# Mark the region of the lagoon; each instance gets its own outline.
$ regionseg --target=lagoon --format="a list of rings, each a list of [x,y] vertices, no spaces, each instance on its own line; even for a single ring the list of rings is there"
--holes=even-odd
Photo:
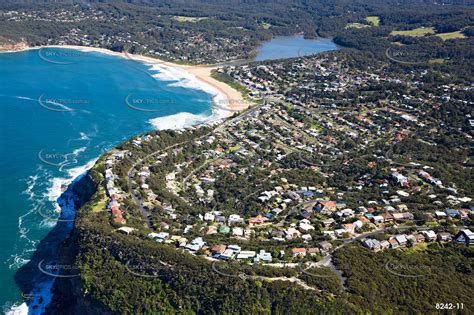
[[[269,41],[262,44],[257,50],[257,54],[254,61],[274,60],[277,59],[298,57],[310,55],[338,49],[340,48],[329,38],[306,39],[301,35],[296,35],[292,36],[284,36],[276,37]]]

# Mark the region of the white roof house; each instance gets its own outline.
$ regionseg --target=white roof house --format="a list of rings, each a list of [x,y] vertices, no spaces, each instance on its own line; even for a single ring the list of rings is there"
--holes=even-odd
[[[211,212],[207,212],[206,214],[205,212],[204,219],[206,221],[214,221],[215,217],[216,216],[212,213]]]
[[[235,236],[243,236],[244,234],[244,232],[242,228],[240,227],[236,227],[232,229],[232,234]]]
[[[202,248],[205,244],[205,243],[201,237],[198,237],[189,243],[185,248],[193,252],[197,251]]]
[[[260,250],[260,251],[257,255],[255,259],[256,262],[262,261],[263,262],[270,262],[272,261],[272,257],[271,253],[267,252],[264,250]]]
[[[256,252],[254,251],[241,251],[237,256],[236,258],[239,259],[247,259],[254,258],[256,254]]]
[[[300,229],[304,231],[308,231],[316,229],[315,228],[315,227],[309,224],[304,223],[300,223],[299,226]]]
[[[431,241],[435,239],[436,238],[436,234],[433,230],[430,230],[426,231],[421,231],[421,233],[425,238],[427,241]]]
[[[239,253],[241,251],[241,247],[237,245],[230,245],[226,248],[233,251],[236,253]]]
[[[126,226],[122,227],[121,226],[118,230],[117,228],[117,232],[124,233],[122,234],[127,234],[127,235],[134,231],[138,230],[136,229],[131,227],[127,227]]]

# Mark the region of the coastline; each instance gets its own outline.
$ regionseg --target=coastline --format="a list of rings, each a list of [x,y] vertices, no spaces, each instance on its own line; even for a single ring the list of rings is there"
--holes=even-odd
[[[242,94],[228,85],[213,78],[210,73],[218,66],[211,66],[199,65],[195,66],[187,65],[181,65],[146,56],[115,52],[107,49],[91,47],[66,45],[50,45],[45,46],[32,47],[22,46],[17,49],[0,51],[0,53],[10,53],[33,50],[38,50],[42,48],[54,48],[73,49],[86,52],[96,52],[104,54],[123,58],[135,61],[151,66],[153,70],[160,71],[157,75],[158,81],[163,79],[159,77],[164,69],[163,75],[166,76],[166,72],[170,72],[171,82],[175,80],[173,74],[177,74],[179,79],[183,79],[182,74],[185,74],[184,79],[188,85],[184,84],[182,87],[200,89],[211,95],[213,99],[213,114],[205,120],[197,122],[204,125],[206,122],[217,121],[229,116],[234,112],[242,111],[249,107],[251,103],[243,98]],[[63,214],[71,209],[64,207],[64,203],[60,201],[63,194],[61,187],[67,184],[67,190],[72,191],[75,183],[82,177],[88,173],[95,163],[95,159],[84,165],[68,171],[68,178],[53,178],[53,187],[48,188],[49,200],[60,204],[61,212]],[[42,301],[35,305],[44,310],[49,306],[52,298],[52,294],[51,289],[54,283],[54,278],[53,281],[39,284],[38,291],[30,292]],[[22,301],[12,305],[6,314],[25,314],[31,310],[32,302]],[[68,240],[72,232],[73,227],[72,225],[70,230],[61,236]],[[181,129],[180,127],[173,126],[164,129]],[[81,197],[72,195],[68,197],[72,199]],[[191,84],[196,81],[200,82],[199,86]],[[170,81],[169,77],[163,81]]]
[[[18,49],[8,50],[0,50],[0,53],[11,53],[32,50],[38,50],[44,48],[72,49],[87,52],[96,52],[104,54],[123,58],[149,65],[159,71],[161,68],[182,71],[210,88],[204,89],[207,92],[213,92],[214,107],[227,112],[226,116],[230,116],[234,112],[242,111],[248,108],[252,104],[247,100],[245,100],[241,93],[225,83],[217,80],[211,76],[211,72],[219,67],[218,66],[200,65],[184,65],[162,60],[158,58],[140,55],[129,54],[125,52],[117,52],[104,48],[70,45],[46,45],[33,47],[27,46],[22,46]]]

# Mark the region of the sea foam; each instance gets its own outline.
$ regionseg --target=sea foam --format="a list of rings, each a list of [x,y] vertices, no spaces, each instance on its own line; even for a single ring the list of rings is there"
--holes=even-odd
[[[28,307],[26,303],[23,303],[19,304],[14,304],[10,309],[5,311],[5,314],[8,315],[27,315],[28,313]]]
[[[225,110],[228,105],[227,97],[214,87],[200,80],[194,75],[184,70],[161,64],[153,64],[148,71],[155,72],[152,76],[160,81],[171,82],[167,85],[174,87],[180,87],[202,91],[208,94],[212,97],[214,104],[219,104],[219,107],[214,106],[212,109],[212,114],[208,116],[191,114],[192,113],[184,112],[173,115],[155,118],[149,121],[157,130],[170,129],[182,129],[208,122],[221,120],[230,115],[230,111]]]

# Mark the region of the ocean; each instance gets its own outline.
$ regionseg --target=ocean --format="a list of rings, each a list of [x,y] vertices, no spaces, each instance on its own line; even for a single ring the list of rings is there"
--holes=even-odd
[[[57,222],[60,208],[58,198],[72,180],[90,168],[98,157],[119,143],[137,134],[154,129],[181,128],[206,121],[217,115],[212,108],[214,92],[180,71],[158,65],[151,66],[127,59],[95,52],[85,52],[67,49],[49,48],[38,50],[0,54],[0,146],[2,155],[0,167],[0,229],[1,233],[0,260],[0,304],[5,312],[19,304],[25,296],[29,297],[29,305],[36,304],[35,310],[30,306],[30,313],[40,313],[50,298],[49,289],[52,283],[39,283],[31,288],[32,292],[21,292],[14,278],[22,278],[16,272],[27,262],[39,243],[55,226],[64,225],[66,237],[70,222]]]

